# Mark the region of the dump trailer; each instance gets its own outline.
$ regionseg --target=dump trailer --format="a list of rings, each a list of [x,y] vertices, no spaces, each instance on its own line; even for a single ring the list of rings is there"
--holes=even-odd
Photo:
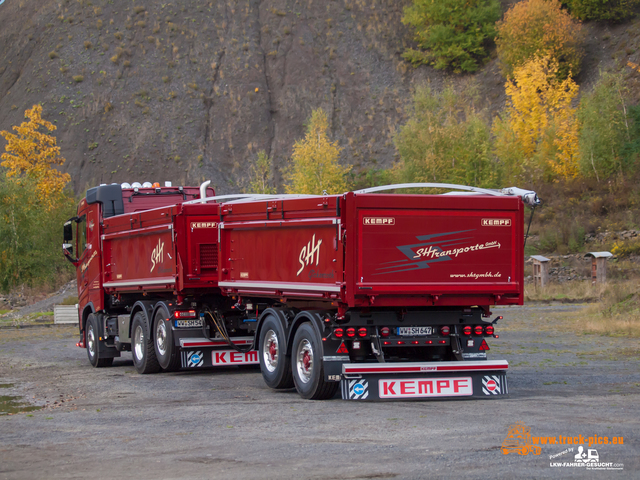
[[[66,254],[78,267],[80,346],[85,346],[93,366],[107,366],[123,350],[132,349],[135,367],[140,373],[224,365],[259,363],[265,383],[273,389],[295,388],[304,399],[331,399],[339,389],[344,400],[383,400],[474,397],[495,398],[508,394],[506,360],[487,360],[488,338],[497,338],[491,306],[523,304],[524,206],[538,204],[536,193],[513,188],[497,191],[452,185],[415,184],[380,187],[337,195],[307,196],[252,196],[214,197],[205,184],[199,189],[185,187],[175,203],[133,212],[136,197],[167,200],[176,187],[133,190],[115,185],[99,187],[80,203],[78,216],[66,223],[66,242],[76,222],[75,243],[81,247],[84,217],[88,246],[78,259],[67,248]],[[418,188],[463,189],[463,193],[430,195],[378,193],[407,187]],[[107,206],[122,196],[124,208],[103,219]],[[110,195],[98,193],[108,186]]]

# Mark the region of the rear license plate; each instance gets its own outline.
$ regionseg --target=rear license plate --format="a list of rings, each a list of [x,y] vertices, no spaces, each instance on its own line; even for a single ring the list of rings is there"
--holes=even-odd
[[[178,328],[187,328],[202,327],[202,320],[200,319],[191,319],[187,320],[176,320],[174,325]]]
[[[397,327],[397,335],[402,336],[424,336],[432,334],[432,327]]]

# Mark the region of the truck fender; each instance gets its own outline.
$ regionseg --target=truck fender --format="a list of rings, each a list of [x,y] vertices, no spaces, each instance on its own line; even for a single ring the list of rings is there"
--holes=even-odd
[[[88,302],[83,309],[80,318],[81,325],[80,325],[83,336],[84,338],[84,332],[86,329],[86,325],[87,319],[90,314],[95,313],[95,309],[93,304],[92,302]]]
[[[175,308],[170,306],[167,302],[163,301],[160,301],[155,304],[151,317],[151,320],[154,319],[158,311],[162,309],[163,310],[170,316],[171,316]]]
[[[290,342],[289,336],[290,328],[289,324],[293,315],[291,310],[274,308],[266,308],[261,315],[256,328],[254,339],[254,345],[256,350],[260,349],[258,345],[262,326],[264,319],[268,316],[273,316],[280,322],[278,322],[282,329],[281,333],[283,338],[287,339],[284,345],[284,356],[289,355],[289,350],[288,346]]]
[[[322,344],[322,338],[326,335],[323,335],[323,321],[326,316],[326,312],[310,311],[303,311],[297,314],[290,329],[287,339],[287,351],[291,352],[293,348],[293,340],[297,330],[302,323],[310,322]]]
[[[146,301],[138,300],[133,306],[131,310],[130,316],[129,327],[129,336],[131,339],[131,330],[133,322],[133,319],[136,313],[141,312],[146,318],[149,328],[153,328],[152,325],[153,316],[151,316],[153,310],[154,302],[150,301]],[[148,332],[149,334],[152,332]]]

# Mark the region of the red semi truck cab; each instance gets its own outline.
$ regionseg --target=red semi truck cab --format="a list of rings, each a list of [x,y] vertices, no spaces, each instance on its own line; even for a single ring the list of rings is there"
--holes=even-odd
[[[77,209],[79,214],[65,224],[65,256],[77,266],[80,342],[94,367],[107,366],[125,350],[131,350],[138,373],[259,363],[265,383],[275,389],[295,387],[303,398],[326,399],[340,391],[343,399],[356,400],[461,397],[495,398],[507,394],[506,361],[487,359],[487,339],[496,337],[490,310],[493,305],[519,305],[523,302],[524,208],[538,204],[536,193],[513,188],[499,191],[452,185],[416,184],[382,187],[336,195],[235,195],[215,197],[207,182],[199,188],[105,185],[89,190]],[[433,195],[378,194],[378,190],[407,187],[461,189],[468,192]]]

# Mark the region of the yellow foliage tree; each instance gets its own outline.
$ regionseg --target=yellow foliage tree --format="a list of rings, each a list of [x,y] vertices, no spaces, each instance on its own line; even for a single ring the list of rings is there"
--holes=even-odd
[[[24,116],[30,120],[12,128],[18,133],[14,134],[6,131],[0,132],[7,142],[4,152],[0,157],[3,161],[0,165],[7,169],[6,178],[14,177],[19,184],[21,177],[26,177],[36,182],[36,195],[40,199],[47,209],[51,209],[71,178],[69,174],[58,171],[53,165],[62,165],[66,160],[60,156],[60,148],[56,144],[56,138],[45,133],[54,131],[57,127],[51,123],[41,118],[42,110],[42,105],[35,105],[26,111]]]
[[[536,57],[514,71],[513,79],[506,82],[506,92],[509,98],[505,117],[494,125],[497,154],[504,160],[510,158],[512,163],[519,161],[514,157],[520,154],[519,165],[507,165],[507,170],[511,172],[511,180],[518,180],[517,167],[523,169],[539,167],[544,171],[566,178],[577,177],[579,156],[578,145],[578,125],[575,108],[570,105],[578,92],[578,85],[569,77],[562,81],[558,80],[558,63],[553,57]]]
[[[331,142],[327,136],[328,122],[326,114],[321,108],[313,111],[307,128],[307,132],[304,139],[296,141],[294,145],[292,158],[293,162],[292,170],[286,177],[287,183],[285,187],[287,193],[310,194],[321,194],[325,191],[330,194],[338,194],[347,191],[345,175],[351,170],[351,166],[343,167],[338,163],[339,156],[341,149],[336,142]]]

